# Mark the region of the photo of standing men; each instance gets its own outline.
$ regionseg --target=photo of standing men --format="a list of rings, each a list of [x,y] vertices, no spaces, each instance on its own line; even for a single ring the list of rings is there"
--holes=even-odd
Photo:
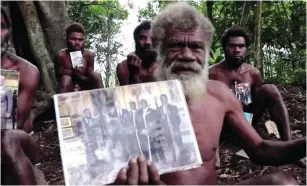
[[[76,131],[73,135],[77,138],[84,144],[85,150],[83,157],[86,159],[86,166],[80,165],[79,169],[73,170],[78,172],[82,166],[87,168],[87,176],[93,180],[104,180],[103,183],[109,183],[123,166],[127,165],[129,159],[142,155],[147,159],[152,160],[158,167],[164,171],[172,169],[192,163],[190,157],[196,157],[196,150],[193,135],[186,121],[189,121],[188,114],[180,100],[185,100],[171,97],[171,88],[169,82],[158,82],[145,84],[131,85],[123,87],[104,89],[91,90],[86,92],[74,93],[72,95],[79,99],[84,99],[84,101],[78,100],[74,100],[83,107],[79,117],[78,122],[72,122],[72,128]],[[139,95],[133,91],[137,87],[144,90],[146,87],[148,91],[140,91]],[[77,181],[83,184],[92,184],[88,182],[75,179],[73,182]],[[177,82],[173,81],[172,88],[178,86]],[[176,95],[183,97],[183,93]],[[75,108],[75,106],[68,107]]]
[[[1,70],[0,81],[1,102],[1,129],[14,129],[15,127],[16,119],[17,99],[18,81],[19,75],[16,71],[11,71]]]

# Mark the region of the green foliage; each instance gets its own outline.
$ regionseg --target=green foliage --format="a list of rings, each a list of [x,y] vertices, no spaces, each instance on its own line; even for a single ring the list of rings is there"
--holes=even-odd
[[[296,69],[292,72],[291,76],[292,74],[291,79],[291,84],[298,85],[302,85],[306,86],[306,69]]]
[[[209,65],[211,65],[215,64],[219,62],[223,59],[223,54],[221,52],[221,48],[216,48],[216,49],[214,52],[211,47],[210,52]]]

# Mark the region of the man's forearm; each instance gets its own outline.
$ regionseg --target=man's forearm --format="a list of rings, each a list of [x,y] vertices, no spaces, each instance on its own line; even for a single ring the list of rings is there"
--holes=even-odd
[[[262,144],[258,147],[257,151],[254,153],[249,154],[252,160],[253,161],[258,164],[266,165],[270,165],[277,166],[282,165],[289,164],[301,159],[302,158],[306,157],[306,138],[302,138],[302,139],[293,140],[289,141],[278,141],[264,140]]]

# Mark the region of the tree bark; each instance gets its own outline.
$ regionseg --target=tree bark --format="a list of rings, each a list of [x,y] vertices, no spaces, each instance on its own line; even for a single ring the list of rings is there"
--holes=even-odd
[[[206,1],[206,4],[208,17],[212,23],[213,24],[214,23],[213,14],[213,5],[214,1]]]
[[[43,82],[42,83],[44,90],[48,93],[55,93],[56,88],[57,84],[54,71],[54,64],[50,56],[45,44],[44,37],[41,25],[39,21],[34,2],[30,1],[19,1],[18,4],[25,23],[29,40],[30,47],[33,53],[33,56],[36,62],[38,63],[37,66],[40,72],[41,78]]]
[[[249,17],[250,10],[251,6],[251,2],[249,1],[245,1],[244,4],[242,14],[240,21],[240,26],[244,28],[246,28]]]
[[[261,43],[260,45],[261,39],[260,33],[261,27],[261,20],[262,6],[262,2],[261,0],[257,2],[257,6],[256,23],[256,40],[255,44],[256,50],[255,57],[254,55],[255,59],[256,67],[260,69],[261,69],[261,64],[262,66],[260,58]]]
[[[39,115],[43,113],[53,105],[52,97],[57,89],[57,82],[54,69],[55,59],[55,55],[57,51],[65,47],[65,29],[69,23],[69,18],[67,12],[67,3],[64,1],[60,2],[60,1],[17,1],[7,3],[9,8],[12,25],[12,37],[10,43],[10,47],[15,50],[17,55],[27,60],[36,66],[40,72],[40,83],[37,92],[36,98],[32,109],[30,115],[31,120],[33,120]]]

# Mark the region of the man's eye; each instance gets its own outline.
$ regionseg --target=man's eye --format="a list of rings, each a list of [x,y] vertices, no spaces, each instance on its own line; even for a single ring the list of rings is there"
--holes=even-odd
[[[189,47],[193,49],[203,49],[204,47],[202,45],[196,44],[190,44]]]
[[[180,43],[172,43],[168,44],[168,47],[171,48],[180,48],[184,47],[184,44]]]

